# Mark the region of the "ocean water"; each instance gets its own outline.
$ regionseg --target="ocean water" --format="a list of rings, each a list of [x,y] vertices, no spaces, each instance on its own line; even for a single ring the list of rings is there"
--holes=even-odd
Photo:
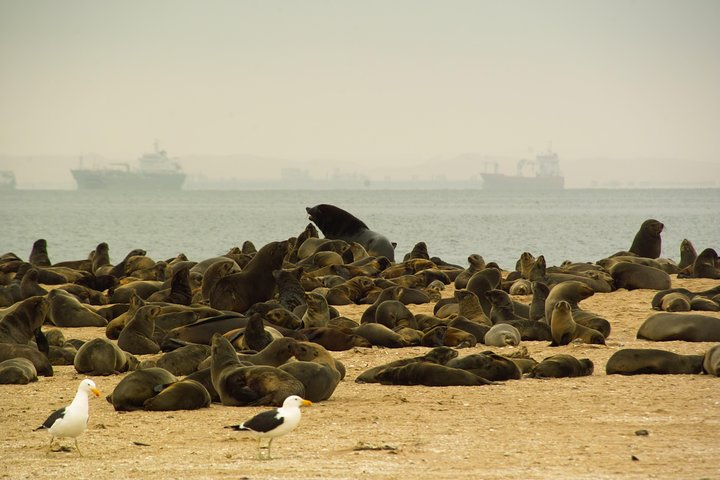
[[[330,203],[345,209],[397,244],[395,260],[400,260],[419,241],[426,242],[430,255],[466,267],[468,255],[476,253],[506,269],[512,269],[523,251],[545,255],[548,265],[558,265],[565,260],[592,262],[629,247],[641,223],[650,217],[664,222],[662,256],[678,261],[680,241],[690,239],[698,252],[709,246],[720,251],[720,189],[663,189],[609,190],[588,189],[541,193],[493,193],[480,190],[318,190],[128,192],[18,190],[0,193],[0,254],[11,251],[26,260],[36,239],[46,238],[51,262],[83,259],[101,242],[108,242],[112,263],[119,262],[132,248],[144,248],[154,260],[168,259],[182,253],[197,261],[224,253],[250,239],[258,249],[267,242],[298,235],[309,222],[305,207],[323,203]]]

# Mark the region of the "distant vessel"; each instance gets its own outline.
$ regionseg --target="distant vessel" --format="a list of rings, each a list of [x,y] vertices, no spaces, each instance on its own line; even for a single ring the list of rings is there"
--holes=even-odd
[[[11,190],[15,189],[16,185],[16,180],[14,172],[10,171],[0,171],[0,190]]]
[[[126,163],[113,163],[106,167],[100,168],[83,168],[82,164],[78,169],[72,169],[71,172],[80,190],[97,189],[136,190],[180,190],[186,177],[179,164],[169,158],[164,150],[159,150],[156,142],[154,152],[145,154],[138,159],[139,166],[136,170]]]
[[[564,189],[564,177],[559,168],[559,162],[558,155],[551,151],[537,155],[535,161],[530,161],[522,159],[517,162],[517,175],[508,175],[497,173],[497,164],[495,164],[495,173],[481,173],[483,180],[483,189],[496,191],[505,190],[560,190]],[[533,166],[533,175],[523,175],[523,168],[527,165]]]

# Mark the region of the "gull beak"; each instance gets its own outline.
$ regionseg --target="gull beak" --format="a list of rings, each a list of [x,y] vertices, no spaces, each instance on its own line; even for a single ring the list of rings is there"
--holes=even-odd
[[[304,399],[301,404],[303,406],[311,406],[312,404],[312,402],[308,400],[306,400]]]
[[[93,394],[97,397],[99,397],[101,395],[100,391],[96,388],[92,388],[91,390]]]

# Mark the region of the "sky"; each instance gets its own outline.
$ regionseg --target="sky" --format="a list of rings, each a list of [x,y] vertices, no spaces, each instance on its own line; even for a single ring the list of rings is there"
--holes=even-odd
[[[109,158],[136,158],[157,140],[174,156],[247,154],[298,161],[345,161],[357,164],[404,166],[471,153],[512,158],[527,157],[551,147],[569,164],[575,159],[613,159],[632,172],[632,162],[650,159],[659,171],[685,161],[720,179],[720,1],[600,0],[433,1],[415,0],[316,1],[126,0],[0,0],[0,156],[7,156],[3,168],[23,168],[13,157],[99,155]]]

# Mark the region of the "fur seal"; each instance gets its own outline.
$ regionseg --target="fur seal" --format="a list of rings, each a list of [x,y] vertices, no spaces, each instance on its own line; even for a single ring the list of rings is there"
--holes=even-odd
[[[528,319],[532,321],[540,321],[545,318],[545,302],[550,290],[545,283],[539,281],[531,282],[532,298],[529,310],[529,315]],[[545,323],[549,324],[549,320]]]
[[[0,362],[0,384],[27,384],[38,380],[36,368],[32,362],[26,358],[20,357],[5,360]]]
[[[222,310],[230,310],[243,313],[255,303],[267,301],[273,296],[276,286],[272,272],[281,268],[283,260],[288,250],[288,240],[271,242],[263,246],[241,272],[228,275],[219,279],[210,293],[210,306]]]
[[[462,289],[466,288],[468,282],[472,275],[486,268],[486,263],[483,257],[478,254],[470,254],[467,259],[469,266],[466,268],[455,277],[454,283],[456,290]]]
[[[720,341],[720,318],[704,315],[688,313],[658,313],[648,317],[638,329],[637,338],[655,341],[671,341],[678,340],[694,342],[715,342]]]
[[[486,313],[476,294],[468,290],[461,289],[454,292],[454,297],[457,301],[458,305],[458,315],[489,327],[492,326],[492,322]]]
[[[306,207],[306,211],[311,219],[326,238],[343,240],[347,242],[356,242],[363,246],[370,256],[383,256],[392,262],[395,262],[394,252],[395,246],[384,236],[372,230],[363,222],[348,212],[336,206],[327,204],[319,204],[313,207]]]
[[[151,354],[158,353],[161,349],[159,345],[153,338],[153,334],[155,327],[155,323],[154,318],[160,313],[161,309],[158,305],[147,305],[138,309],[133,317],[128,322],[123,330],[121,331],[117,341],[118,346],[125,351],[136,355]]]
[[[156,395],[167,385],[177,382],[177,378],[169,372],[161,368],[154,367],[131,372],[120,381],[107,399],[113,406],[116,411],[127,411],[142,410],[146,401]]]
[[[549,325],[552,317],[552,313],[556,303],[560,301],[567,301],[570,305],[571,309],[575,310],[579,308],[578,303],[583,300],[592,296],[596,293],[590,286],[578,281],[566,281],[552,287],[545,301],[545,318]]]
[[[324,362],[322,363],[314,361],[301,360],[286,363],[280,366],[279,369],[289,373],[304,384],[305,391],[305,398],[315,402],[326,400],[333,394],[341,378],[339,371],[333,366]]]
[[[682,355],[667,351],[656,349],[643,349],[627,348],[615,352],[608,360],[606,364],[606,374],[632,375],[643,374],[698,374],[702,372],[704,355]]]
[[[378,383],[376,374],[386,368],[402,366],[415,362],[429,362],[444,365],[458,356],[458,351],[450,347],[443,346],[439,346],[433,348],[424,355],[396,360],[391,362],[367,369],[357,376],[355,380],[356,383]]]
[[[707,350],[704,355],[703,360],[703,371],[708,374],[716,376],[720,376],[720,344],[712,347]]]
[[[707,248],[700,252],[694,262],[692,268],[692,276],[695,278],[701,278],[720,279],[720,260],[716,251],[711,248]]]
[[[129,355],[112,342],[104,338],[94,338],[84,343],[76,352],[73,363],[75,370],[79,373],[96,376],[104,376],[126,372],[130,369]]]
[[[211,291],[220,279],[228,275],[240,272],[241,268],[233,259],[225,257],[219,257],[205,269],[202,279],[201,289],[201,293],[204,300],[209,301]]]
[[[466,288],[477,296],[482,306],[485,313],[489,318],[491,310],[491,305],[490,301],[487,297],[486,293],[490,290],[497,288],[500,284],[502,279],[502,275],[499,269],[488,267],[474,274],[468,281]]]
[[[143,409],[147,411],[161,411],[194,410],[209,407],[211,402],[210,394],[202,384],[194,380],[187,378],[166,386],[162,386],[158,394],[146,400],[143,405]]]
[[[397,327],[407,327],[417,329],[417,323],[412,312],[400,300],[387,300],[379,304],[375,312],[375,322],[386,326],[391,329],[395,329]]]
[[[129,303],[132,296],[136,295],[144,300],[162,288],[162,282],[154,280],[136,280],[122,285],[115,289],[110,297],[110,303]]]
[[[477,339],[484,339],[486,333],[491,327],[486,324],[470,320],[462,316],[458,316],[447,322],[447,326],[465,331],[473,335],[477,341]]]
[[[49,353],[49,346],[45,337],[41,329],[47,315],[49,308],[49,302],[45,297],[35,296],[26,299],[16,303],[12,306],[0,311],[0,343],[27,344],[34,336],[39,350],[45,353]]]
[[[179,348],[171,352],[164,353],[157,361],[156,366],[164,369],[177,376],[183,376],[188,375],[194,372],[198,369],[198,365],[204,360],[210,356],[210,348],[208,345],[190,344]]]
[[[667,312],[686,312],[691,310],[691,304],[688,296],[680,292],[673,292],[663,296],[660,305],[660,309]]]
[[[367,339],[344,329],[331,326],[326,327],[316,327],[303,329],[299,332],[306,336],[308,341],[316,343],[321,345],[329,351],[344,351],[349,350],[355,347],[364,347],[369,348],[373,346]]]
[[[62,289],[58,288],[50,291],[47,295],[50,305],[48,319],[55,325],[59,327],[106,327],[108,323],[106,319],[83,305],[77,298]]]
[[[609,266],[609,271],[612,276],[615,288],[624,288],[628,290],[639,289],[647,289],[662,290],[671,288],[671,280],[669,274],[662,270],[650,266],[629,262],[622,261]]]
[[[305,303],[305,292],[300,282],[300,280],[304,272],[302,266],[288,270],[280,269],[273,271],[273,275],[278,291],[277,299],[279,304],[286,309],[291,312],[297,307]]]
[[[510,359],[490,351],[485,351],[480,353],[467,355],[463,357],[457,357],[450,360],[445,365],[449,367],[458,368],[469,371],[481,377],[491,381],[502,381],[521,378],[522,374],[518,366]]]
[[[558,354],[546,358],[532,368],[528,376],[532,378],[558,378],[588,376],[592,375],[594,367],[593,362],[588,358],[579,359],[567,354]]]
[[[21,357],[29,360],[33,363],[38,376],[53,376],[53,367],[50,362],[47,355],[41,352],[33,346],[26,344],[0,343],[0,361]]]
[[[629,250],[630,252],[642,257],[652,258],[654,259],[659,257],[661,253],[661,233],[664,227],[664,224],[654,219],[648,219],[643,222],[635,236]]]
[[[438,325],[425,333],[421,340],[421,345],[430,347],[441,346],[445,346],[459,348],[463,348],[474,347],[477,343],[477,338],[472,334],[464,330],[444,325]]]
[[[492,382],[469,371],[428,362],[414,362],[403,366],[395,367],[387,367],[376,374],[376,378],[379,383],[386,385],[414,385],[437,386],[478,386],[492,384]]]
[[[275,367],[267,366],[243,366],[230,342],[220,334],[214,334],[212,338],[211,369],[212,383],[220,398],[222,404],[232,406],[255,405],[281,405],[286,396],[295,395],[303,397],[305,393],[304,385],[290,374]]]
[[[52,265],[49,259],[47,248],[47,241],[44,239],[39,239],[34,242],[29,256],[28,261],[31,265],[41,267],[48,267]]]
[[[23,300],[24,299],[34,296],[44,296],[49,292],[39,284],[39,271],[35,268],[29,268],[22,276],[20,282],[20,289]]]
[[[350,279],[339,285],[330,288],[327,293],[326,298],[329,305],[342,305],[357,304],[361,303],[366,296],[375,286],[372,278],[362,275]]]
[[[354,329],[354,333],[366,339],[373,345],[390,348],[398,348],[407,346],[407,341],[400,335],[382,324],[372,323],[363,323]]]
[[[682,239],[680,246],[680,261],[678,264],[678,268],[682,271],[692,266],[695,261],[697,257],[697,253],[691,241],[687,239]]]
[[[307,307],[301,319],[304,328],[319,327],[323,327],[327,326],[330,319],[330,312],[328,303],[323,295],[312,292],[305,293],[305,303]]]
[[[498,323],[489,329],[485,335],[483,341],[486,345],[502,347],[510,345],[511,346],[518,346],[521,340],[521,335],[517,328],[509,324]]]

